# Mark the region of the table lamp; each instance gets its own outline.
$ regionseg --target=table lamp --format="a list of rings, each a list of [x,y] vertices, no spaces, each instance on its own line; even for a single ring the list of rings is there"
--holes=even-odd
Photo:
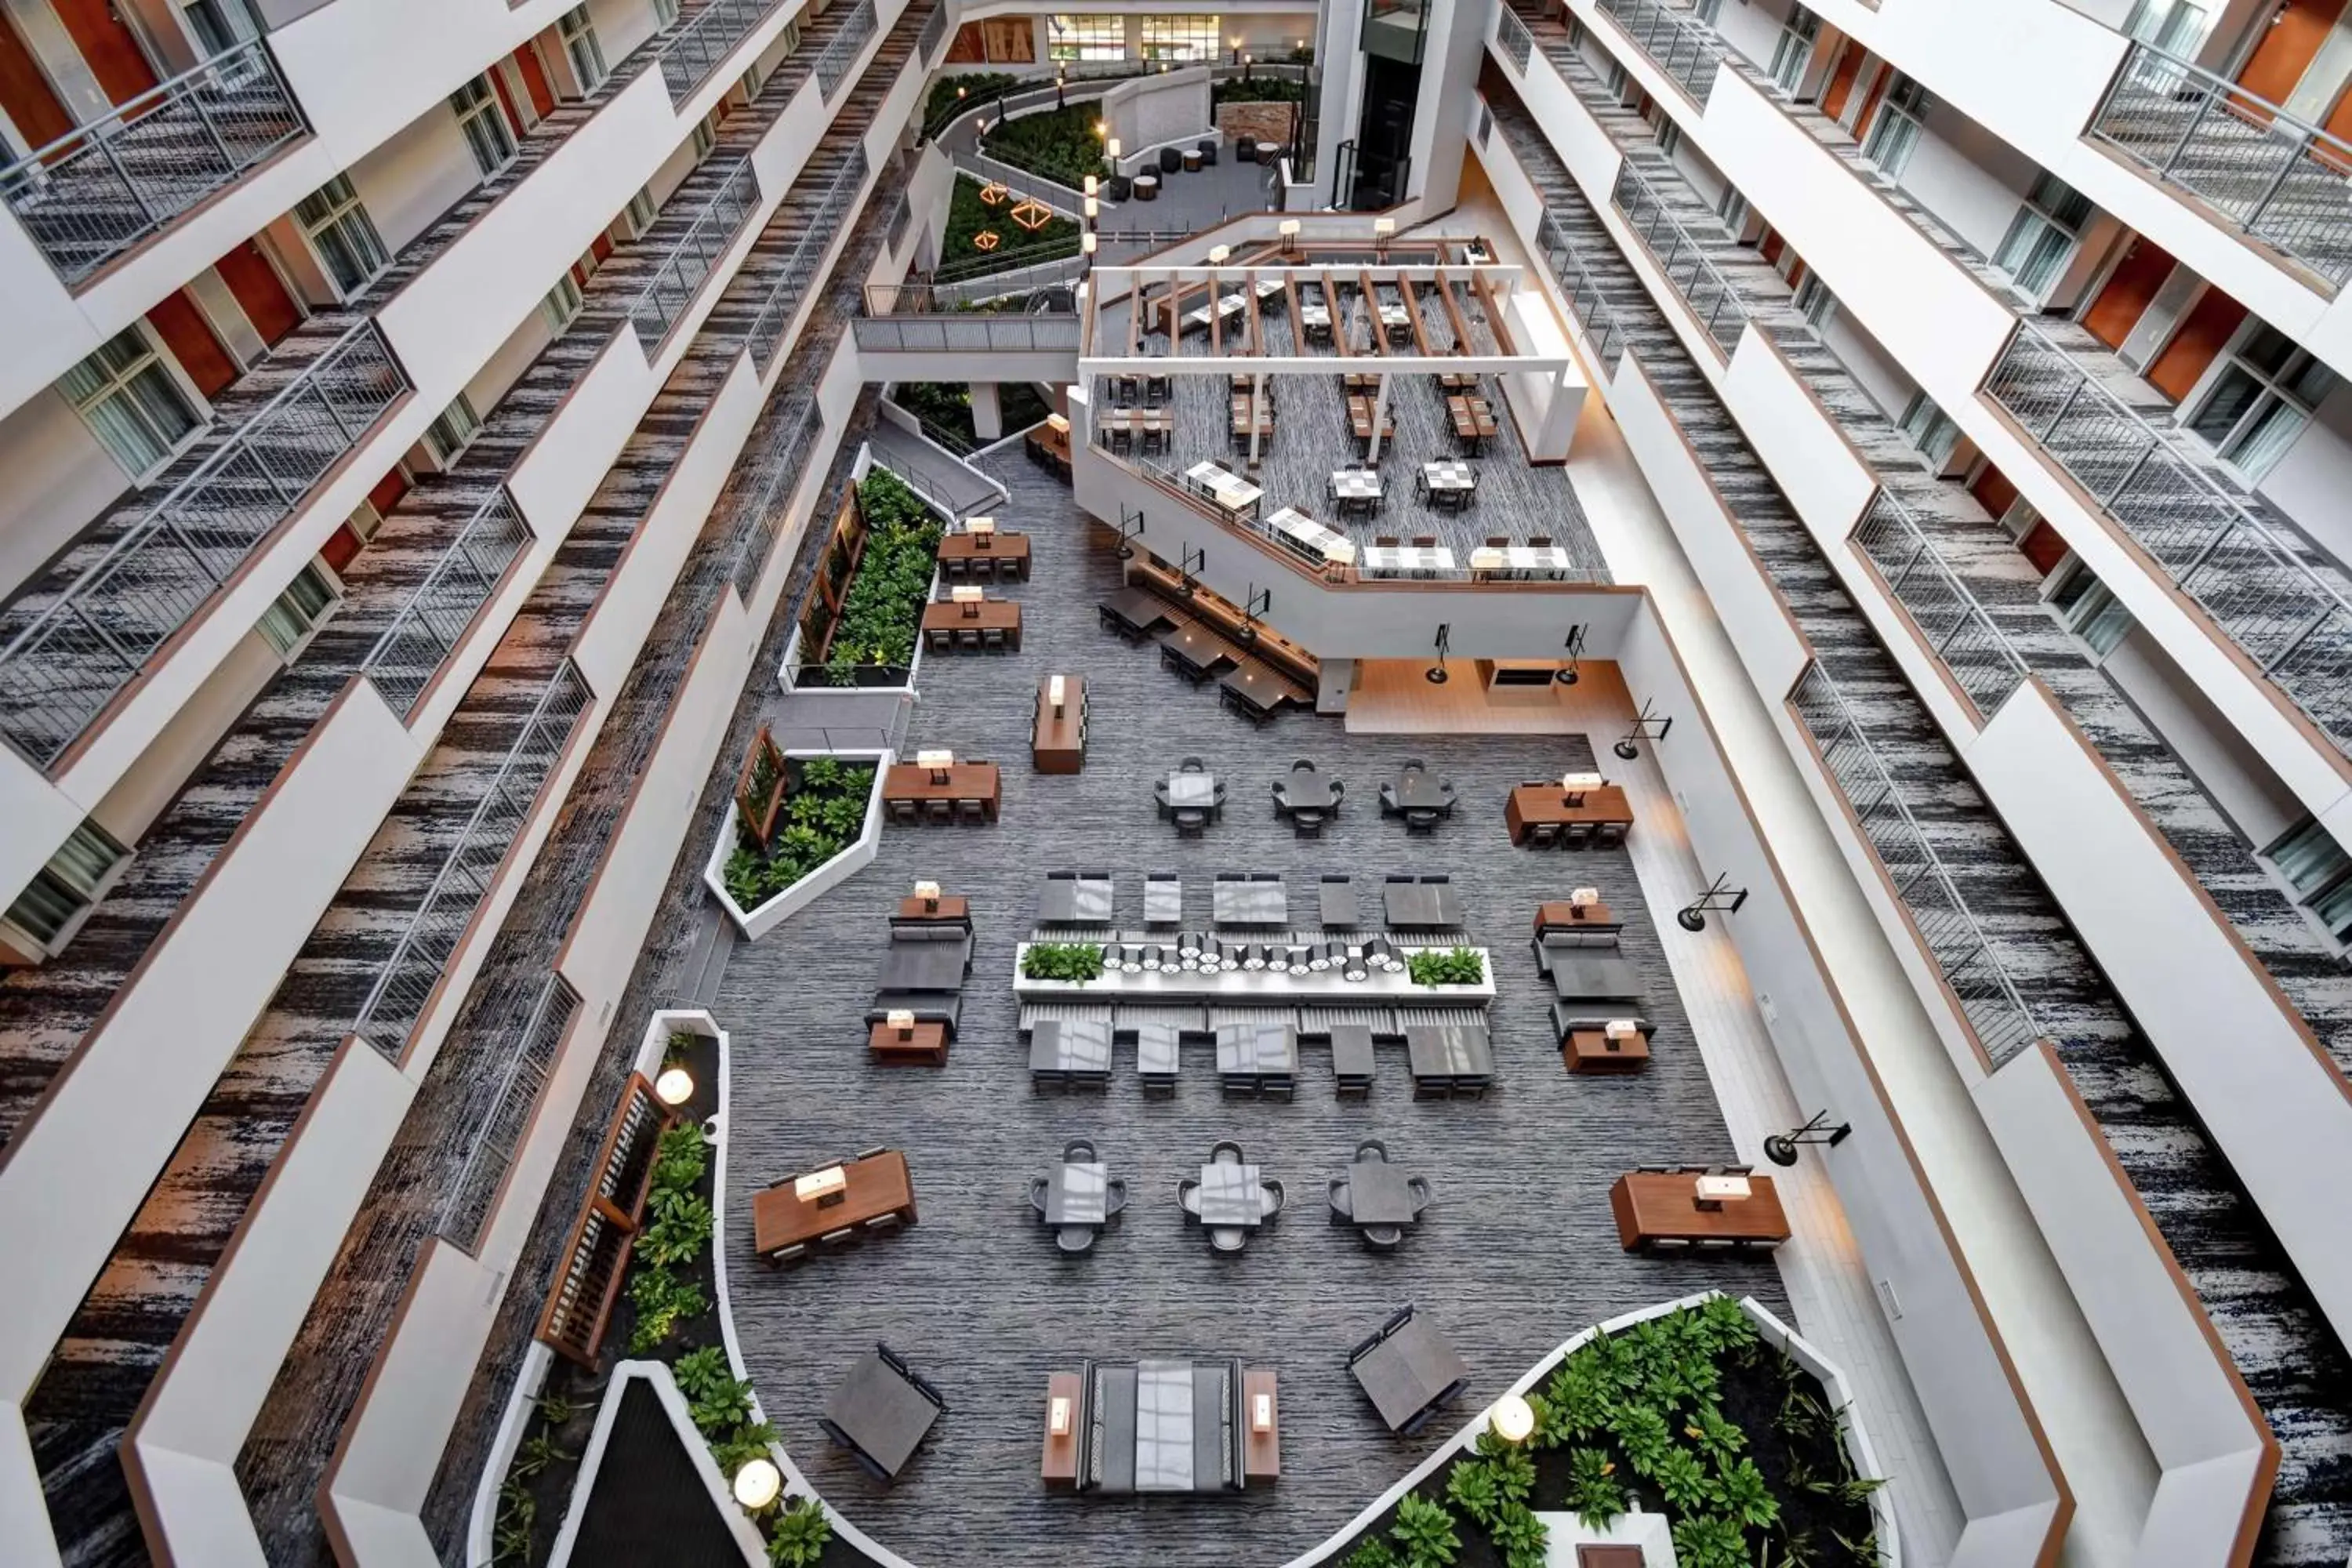
[[[939,882],[930,880],[919,880],[913,886],[913,896],[922,901],[926,911],[937,911],[941,897],[941,886]]]
[[[732,1483],[732,1495],[739,1505],[755,1514],[774,1504],[782,1489],[782,1477],[774,1463],[764,1457],[755,1457],[744,1464],[735,1474]]]
[[[1580,910],[1598,905],[1600,900],[1599,890],[1592,887],[1580,887],[1571,891],[1569,901],[1573,909]]]
[[[1377,248],[1382,253],[1386,252],[1396,226],[1394,217],[1382,216],[1373,219],[1372,230]]]
[[[1231,246],[1220,244],[1210,248],[1207,254],[1208,260],[1212,266],[1223,266],[1231,256]]]
[[[1115,163],[1121,157],[1122,144],[1120,138],[1111,137],[1107,140],[1107,154]]]
[[[794,1195],[801,1202],[815,1202],[822,1205],[839,1201],[845,1196],[846,1182],[845,1173],[841,1166],[835,1165],[795,1178]]]
[[[979,606],[985,597],[983,589],[976,585],[958,585],[951,588],[951,600],[961,608],[961,614],[968,618],[976,617],[979,614]]]
[[[1273,1395],[1260,1391],[1253,1395],[1250,1418],[1251,1429],[1258,1433],[1270,1432],[1274,1427]]]
[[[1603,1031],[1605,1038],[1610,1042],[1610,1048],[1614,1049],[1625,1043],[1639,1037],[1640,1032],[1638,1023],[1632,1019],[1620,1018],[1610,1020],[1605,1024]]]
[[[684,1104],[692,1097],[695,1086],[692,1077],[684,1067],[672,1066],[663,1070],[655,1081],[654,1089],[656,1096],[664,1105],[674,1108]]]
[[[974,516],[966,521],[966,531],[972,536],[975,548],[986,550],[992,546],[994,529],[992,516]]]
[[[1058,719],[1065,716],[1066,698],[1066,678],[1059,674],[1049,677],[1047,696],[1054,718]]]
[[[1603,787],[1606,782],[1602,775],[1592,773],[1569,773],[1562,775],[1560,783],[1570,805],[1582,805],[1588,792]]]
[[[1066,436],[1070,429],[1070,421],[1065,416],[1057,412],[1047,415],[1045,422],[1048,427],[1059,435]]]
[[[1069,1436],[1073,1426],[1073,1404],[1069,1397],[1056,1394],[1049,1400],[1049,1432],[1055,1436]]]
[[[1276,228],[1282,242],[1283,249],[1286,252],[1295,251],[1301,230],[1300,219],[1290,218],[1280,221]]]
[[[916,756],[918,765],[929,770],[932,783],[941,784],[948,783],[948,770],[952,767],[954,759],[951,750],[919,750]]]
[[[894,1030],[901,1040],[910,1039],[915,1026],[915,1016],[911,1009],[892,1009],[887,1013],[887,1026]]]
[[[1695,1202],[1698,1207],[1710,1210],[1718,1209],[1725,1201],[1745,1201],[1753,1194],[1748,1177],[1742,1175],[1704,1175],[1697,1178]]]

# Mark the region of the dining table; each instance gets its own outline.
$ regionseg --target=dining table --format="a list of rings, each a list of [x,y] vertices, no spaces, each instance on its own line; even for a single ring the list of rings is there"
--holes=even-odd
[[[1357,395],[1346,399],[1351,432],[1359,441],[1368,441],[1372,437],[1374,398]],[[1386,412],[1381,426],[1381,437],[1384,442],[1393,440],[1395,434],[1393,412]]]
[[[995,763],[962,762],[937,769],[919,763],[892,764],[886,770],[882,795],[886,807],[906,802],[919,810],[932,802],[978,801],[987,820],[997,820],[1001,797],[1001,773]]]
[[[1491,1081],[1494,1066],[1489,1030],[1482,1024],[1414,1025],[1405,1029],[1409,1069],[1418,1089],[1481,1089]]]
[[[1464,907],[1453,882],[1391,881],[1384,884],[1383,893],[1386,924],[1399,930],[1457,929],[1464,924]]]
[[[1243,707],[1253,719],[1265,719],[1276,713],[1293,698],[1295,688],[1287,679],[1261,659],[1245,659],[1221,679],[1221,691]]]
[[[1212,919],[1216,925],[1285,925],[1288,920],[1286,884],[1277,877],[1239,879],[1220,879],[1212,882]]]
[[[1336,469],[1331,473],[1328,488],[1328,494],[1342,510],[1356,509],[1370,510],[1377,507],[1382,497],[1382,485],[1378,470],[1361,468]]]
[[[919,623],[928,647],[938,652],[962,643],[961,633],[972,633],[975,638],[992,629],[1003,635],[1005,646],[1012,651],[1020,651],[1023,621],[1021,603],[1002,599],[985,599],[971,603],[959,603],[952,600],[936,601],[925,605]]]
[[[894,1355],[879,1345],[861,1358],[825,1405],[824,1423],[829,1436],[858,1456],[882,1481],[894,1479],[914,1456],[944,1406]]]
[[[1726,1243],[1744,1248],[1770,1247],[1787,1240],[1792,1232],[1772,1177],[1747,1175],[1748,1195],[1711,1201],[1701,1197],[1698,1185],[1704,1173],[1686,1170],[1679,1172],[1637,1172],[1620,1176],[1610,1191],[1611,1208],[1625,1251],[1643,1250],[1663,1242],[1673,1246]]]
[[[1173,657],[1188,674],[1197,679],[1240,660],[1240,656],[1223,638],[1197,620],[1176,628],[1159,638],[1161,649]]]
[[[1367,576],[1386,577],[1423,576],[1455,570],[1455,559],[1451,549],[1444,546],[1391,546],[1372,545],[1360,550],[1359,560],[1360,571]]]
[[[1031,541],[1024,532],[994,531],[983,532],[964,529],[949,531],[941,539],[936,555],[950,578],[976,574],[982,567],[989,567],[998,580],[1027,580],[1031,563]]]
[[[1187,470],[1185,477],[1193,489],[1215,502],[1228,516],[1236,518],[1255,516],[1263,493],[1260,489],[1212,461],[1203,460]]]
[[[803,1198],[796,1191],[797,1177],[788,1178],[753,1194],[751,1202],[755,1253],[771,1259],[838,1231],[856,1228],[884,1215],[897,1215],[902,1226],[916,1223],[917,1210],[910,1173],[903,1152],[879,1149],[839,1164],[843,1183],[837,1190]],[[805,1174],[823,1174],[835,1166]]]
[[[1635,819],[1626,792],[1621,784],[1605,784],[1571,793],[1556,784],[1517,785],[1512,791],[1506,806],[1506,826],[1513,844],[1523,844],[1531,827],[1538,824],[1613,826],[1630,827]]]
[[[1219,1025],[1215,1034],[1218,1071],[1224,1080],[1257,1080],[1295,1078],[1298,1061],[1297,1034],[1295,1026],[1267,1022],[1246,1022]]]
[[[1459,504],[1467,501],[1475,493],[1477,482],[1475,470],[1468,462],[1456,459],[1427,461],[1422,467],[1422,480],[1433,503]]]
[[[1285,543],[1311,561],[1326,563],[1345,564],[1353,562],[1357,552],[1352,541],[1346,535],[1326,526],[1294,507],[1284,507],[1266,518],[1266,525]]]
[[[1048,876],[1040,896],[1037,919],[1038,925],[1108,925],[1112,918],[1114,887],[1109,878]]]
[[[1454,433],[1474,455],[1482,451],[1485,441],[1494,437],[1497,431],[1495,416],[1490,406],[1483,397],[1466,395],[1457,395],[1447,397],[1447,405]]]
[[[1394,1432],[1416,1431],[1433,1411],[1458,1393],[1468,1378],[1468,1366],[1428,1318],[1415,1314],[1391,1330],[1351,1363],[1350,1371],[1383,1420]]]
[[[1038,1019],[1030,1026],[1030,1068],[1034,1080],[1052,1083],[1098,1083],[1108,1079],[1112,1066],[1114,1031],[1111,1019],[1104,1018]]]
[[[1484,546],[1472,549],[1468,563],[1474,580],[1502,578],[1559,580],[1568,576],[1574,567],[1571,552],[1559,546],[1516,545],[1504,547]]]

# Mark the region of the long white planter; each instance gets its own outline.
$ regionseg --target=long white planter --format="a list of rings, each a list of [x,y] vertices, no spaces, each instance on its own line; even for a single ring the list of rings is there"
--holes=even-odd
[[[1013,960],[1013,986],[1021,1000],[1034,1002],[1087,1000],[1168,1003],[1192,1002],[1278,1005],[1308,1002],[1329,1005],[1384,1004],[1407,1005],[1487,1007],[1496,994],[1491,955],[1483,947],[1469,950],[1479,953],[1484,972],[1480,984],[1428,986],[1413,984],[1408,973],[1377,970],[1360,981],[1347,981],[1339,972],[1328,970],[1301,976],[1282,973],[1223,970],[1206,976],[1197,971],[1147,971],[1131,974],[1120,970],[1087,982],[1034,980],[1024,977],[1021,968],[1031,942],[1018,942]],[[1391,936],[1400,957],[1425,948],[1452,952],[1458,944],[1451,942],[1406,945]],[[1173,935],[1146,939],[1173,947]]]
[[[896,759],[892,750],[834,752],[793,750],[783,752],[787,760],[830,757],[847,762],[875,763],[875,773],[866,805],[865,823],[856,839],[784,891],[749,910],[738,904],[726,887],[725,868],[738,843],[739,807],[730,804],[720,835],[707,864],[703,879],[724,912],[746,939],[756,941],[876,858],[882,823],[882,791],[887,770]]]

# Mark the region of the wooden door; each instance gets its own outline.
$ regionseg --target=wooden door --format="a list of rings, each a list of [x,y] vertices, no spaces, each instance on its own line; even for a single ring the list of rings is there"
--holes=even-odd
[[[37,150],[72,132],[75,123],[50,86],[34,55],[5,15],[0,15],[0,105],[27,145],[27,150]]]
[[[2345,9],[2347,0],[2286,0],[2237,78],[2245,89],[2273,103],[2284,104]]]
[[[212,398],[236,378],[240,369],[220,342],[194,300],[182,289],[170,294],[150,310],[146,315],[192,383],[206,399]]]
[[[1867,53],[1852,40],[1842,40],[1838,47],[1839,51],[1822,92],[1821,106],[1822,112],[1832,120],[1839,119],[1847,104]]]
[[[2177,404],[2186,397],[2246,318],[2248,309],[2216,288],[2209,287],[2178,333],[2145,373],[2146,379]]]
[[[129,26],[121,18],[110,0],[50,0],[51,7],[109,100],[119,105],[154,87],[159,79]]]
[[[546,69],[533,43],[528,43],[516,50],[512,58],[522,78],[527,95],[538,119],[542,119],[555,108],[556,97]],[[551,38],[551,47],[561,48],[561,45]]]
[[[2120,348],[2175,268],[2175,258],[2147,237],[2135,235],[2125,256],[2080,320],[2086,330],[2110,348]]]
[[[220,258],[215,268],[243,310],[255,331],[266,344],[275,346],[304,319],[299,306],[257,246],[248,239]]]

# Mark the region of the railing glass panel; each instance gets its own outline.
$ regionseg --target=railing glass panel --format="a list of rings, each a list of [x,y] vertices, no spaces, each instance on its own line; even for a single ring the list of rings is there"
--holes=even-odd
[[[361,669],[394,710],[407,718],[509,565],[529,542],[530,531],[508,492],[502,489],[476,511],[381,636]]]
[[[1650,0],[1597,0],[1601,10],[1611,15],[1652,60],[1702,103],[1706,103],[1722,61],[1722,47],[1708,28],[1688,15]]]
[[[687,232],[669,247],[630,307],[629,315],[643,347],[651,354],[688,306],[758,205],[760,186],[748,154],[707,202]]]
[[[684,19],[659,47],[658,60],[673,104],[682,104],[728,56],[761,18],[773,10],[778,0],[713,0]]]
[[[1727,357],[1736,347],[1748,318],[1748,307],[1707,255],[1702,243],[1672,214],[1645,179],[1629,163],[1622,166],[1612,199],[1646,246],[1665,277],[1699,320],[1719,353]]]

